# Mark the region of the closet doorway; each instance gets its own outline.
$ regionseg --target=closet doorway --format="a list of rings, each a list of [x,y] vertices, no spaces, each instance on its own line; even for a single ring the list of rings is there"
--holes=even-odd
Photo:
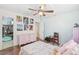
[[[13,45],[13,23],[14,21],[12,17],[3,17],[2,20],[2,49],[9,48],[7,47],[12,47]]]
[[[36,39],[39,40],[40,40],[39,31],[39,23],[37,22],[35,22],[35,27]]]

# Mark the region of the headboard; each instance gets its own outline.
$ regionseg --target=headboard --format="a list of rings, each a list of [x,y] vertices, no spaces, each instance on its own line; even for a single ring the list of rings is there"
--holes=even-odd
[[[75,27],[73,30],[73,38],[76,43],[79,43],[79,27]]]

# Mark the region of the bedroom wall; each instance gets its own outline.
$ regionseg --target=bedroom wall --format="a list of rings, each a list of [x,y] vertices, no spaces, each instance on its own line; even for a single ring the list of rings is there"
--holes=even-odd
[[[72,35],[74,34],[72,34],[74,23],[78,23],[79,25],[79,11],[77,10],[73,11],[65,12],[57,14],[54,16],[54,15],[43,17],[42,16],[42,20],[44,24],[44,35],[46,36],[53,35],[54,32],[58,32],[60,37],[60,44],[64,44],[65,43],[71,39],[72,39]]]

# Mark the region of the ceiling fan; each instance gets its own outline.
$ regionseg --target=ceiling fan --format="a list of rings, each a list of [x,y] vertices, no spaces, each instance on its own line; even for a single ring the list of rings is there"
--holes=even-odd
[[[39,9],[35,9],[29,8],[27,9],[35,12],[33,15],[34,15],[34,16],[38,14],[41,16],[46,16],[46,13],[53,13],[55,11],[53,10],[45,10],[46,5],[42,5],[38,7],[40,8]]]

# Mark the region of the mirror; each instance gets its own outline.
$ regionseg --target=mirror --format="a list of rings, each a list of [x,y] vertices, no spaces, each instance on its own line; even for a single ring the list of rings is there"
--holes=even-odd
[[[13,40],[13,18],[9,17],[3,17],[2,19],[3,23],[2,28],[2,34],[3,42],[10,41],[8,40]]]

